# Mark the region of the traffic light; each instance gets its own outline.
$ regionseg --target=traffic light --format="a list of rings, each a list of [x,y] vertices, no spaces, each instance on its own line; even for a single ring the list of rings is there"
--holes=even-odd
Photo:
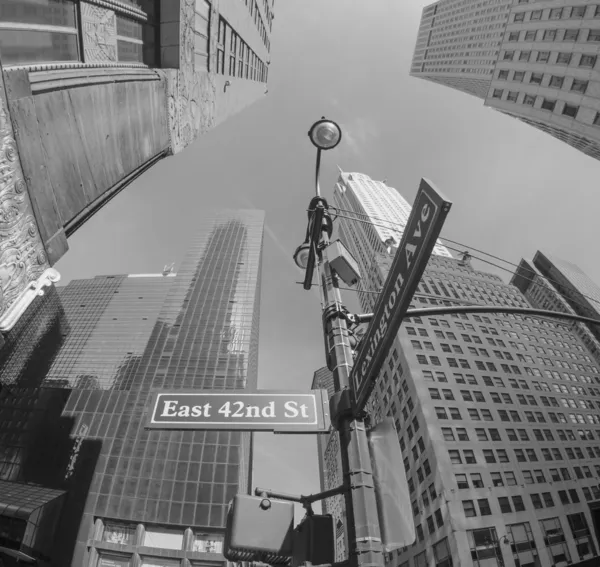
[[[264,562],[270,565],[289,565],[292,553],[294,506],[292,502],[287,502],[254,496],[237,494],[230,503],[228,513],[223,555],[230,561]]]
[[[333,564],[335,557],[335,539],[333,518],[332,515],[307,515],[294,531],[293,540],[292,567],[297,567],[306,563],[313,565]]]

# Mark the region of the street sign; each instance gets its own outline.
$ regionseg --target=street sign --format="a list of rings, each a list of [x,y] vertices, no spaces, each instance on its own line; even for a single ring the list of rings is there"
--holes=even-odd
[[[167,392],[163,391],[153,392],[146,429],[236,430],[255,431],[270,431],[286,433],[316,433],[329,431],[330,422],[327,390],[313,390],[309,392],[294,392],[265,390],[252,392],[230,390],[224,391],[176,390]]]
[[[374,387],[378,374],[395,338],[432,251],[451,205],[433,186],[428,180],[422,178],[415,201],[387,278],[374,310],[374,314],[362,343],[351,374],[351,380],[357,409],[362,409]]]

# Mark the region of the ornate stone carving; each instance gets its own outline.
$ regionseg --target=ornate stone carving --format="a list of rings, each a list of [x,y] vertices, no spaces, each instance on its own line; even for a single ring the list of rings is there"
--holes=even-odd
[[[49,267],[42,241],[39,234],[23,176],[11,123],[9,117],[2,76],[2,71],[0,67],[0,319],[21,296]]]
[[[81,2],[81,13],[83,34],[84,52],[84,59],[86,63],[91,62],[106,61],[113,62],[117,60],[116,17],[114,11],[101,7]]]
[[[177,153],[214,126],[215,116],[216,86],[213,75],[203,70],[196,71],[194,52],[195,0],[181,0],[180,13],[180,69],[164,72],[167,82],[168,115],[172,152]],[[210,49],[211,59],[216,50],[216,27],[218,20],[217,4],[213,1],[210,21],[211,29],[209,36],[211,40]]]

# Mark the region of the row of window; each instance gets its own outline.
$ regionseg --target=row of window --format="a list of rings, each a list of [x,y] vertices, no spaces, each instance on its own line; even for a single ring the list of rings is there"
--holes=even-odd
[[[565,52],[557,52],[537,51],[537,58],[541,52],[543,58],[538,61],[545,62],[554,63],[562,65],[574,65],[581,68],[593,69],[597,62],[597,54],[592,54]],[[520,50],[517,58],[515,59],[517,51],[509,50],[502,53],[501,61],[509,61],[530,62],[533,52],[530,50]]]
[[[257,0],[243,0],[248,8],[250,15],[253,19],[263,43],[269,52],[270,50],[270,42],[258,5]],[[272,19],[273,15],[270,11],[266,2],[264,2],[265,13],[266,13],[270,29],[272,28]]]
[[[572,430],[557,429],[556,433],[560,441],[593,441],[595,438],[592,430],[577,430],[578,438]],[[443,436],[446,441],[470,441],[469,435],[466,428],[455,427],[456,433],[456,438],[454,433],[454,429],[450,427],[442,427],[441,431]],[[501,441],[503,440],[499,430],[494,428],[475,428],[474,433],[478,441]],[[505,431],[509,441],[514,442],[530,441],[529,432],[524,429],[516,429],[507,428]],[[536,441],[547,441],[554,442],[555,438],[553,432],[548,429],[533,429],[532,432]],[[600,458],[600,447],[587,447],[589,458]],[[600,440],[600,430],[596,430],[597,436]]]
[[[531,381],[521,379],[509,378],[507,380],[510,387],[516,389],[530,390],[530,383],[534,390],[539,391],[563,393],[569,393],[567,385],[561,384],[552,384],[552,389],[548,383],[535,380]],[[425,380],[433,382],[448,383],[446,373],[442,371],[438,371],[422,370],[422,374]],[[452,373],[456,384],[463,384],[478,385],[477,379],[473,374]],[[506,388],[504,380],[500,377],[492,377],[484,375],[480,377],[486,386],[500,388]],[[562,380],[577,381],[577,377],[573,374],[564,373],[562,376],[556,371],[545,371],[548,377]],[[575,386],[571,386],[571,391],[573,394],[588,395],[583,387]],[[531,369],[525,368],[527,374],[531,376],[541,376],[541,372],[536,368]],[[600,392],[596,389],[590,388],[590,395],[599,396]],[[584,383],[591,383],[591,377],[580,377]]]
[[[576,29],[557,29],[533,30],[513,31],[508,33],[508,42],[512,42],[525,41],[529,42],[540,41],[577,41],[578,39],[589,42],[600,42],[600,29],[595,29],[583,30],[575,28]]]
[[[492,98],[502,99],[510,102],[519,103],[528,106],[535,106],[538,99],[542,101],[537,108],[553,112],[557,107],[557,102],[560,109],[560,114],[572,118],[576,119],[581,106],[545,97],[533,95],[516,91],[507,91],[506,97],[504,97],[505,89],[493,89]],[[592,120],[591,125],[600,126],[600,112],[596,112]]]
[[[473,450],[469,449],[462,450],[462,458],[460,450],[449,449],[448,452],[452,464],[477,464],[478,461]],[[482,453],[484,461],[489,464],[510,462],[507,450],[503,449],[483,449]],[[590,446],[587,458],[580,447],[569,448],[564,448],[568,460],[583,459],[592,459],[600,457],[600,454],[594,452]],[[513,449],[517,462],[540,462],[535,449],[531,448],[524,449]],[[561,452],[558,447],[540,449],[542,456],[545,461],[564,460]],[[588,466],[584,466],[582,472],[584,476],[591,478],[592,474],[591,470]]]
[[[527,72],[528,78],[528,83],[535,84],[560,89],[565,85],[565,77],[557,75],[545,75],[541,73],[533,72]],[[572,77],[567,77],[569,91],[585,94],[589,85],[589,81]],[[525,71],[512,71],[511,80],[517,82],[524,82],[526,73]],[[509,80],[509,70],[503,69],[498,72],[497,79],[502,80]],[[550,55],[550,52],[538,52],[537,61],[547,62]],[[496,89],[492,92],[494,93],[500,89]]]
[[[435,407],[436,415],[438,419],[445,420],[449,419],[448,414],[452,420],[461,420],[463,419],[459,408],[453,407],[448,408],[442,407]],[[572,413],[567,415],[571,423],[592,424],[600,424],[600,415],[592,414],[574,414]],[[469,408],[468,411],[470,418],[475,421],[495,421],[491,411],[486,408],[479,409]],[[506,422],[513,422],[518,423],[523,421],[519,412],[515,410],[497,410],[500,420]],[[527,422],[534,423],[548,423],[543,412],[523,411],[524,415]],[[547,412],[551,423],[568,423],[567,417],[561,413]]]
[[[228,59],[228,75],[234,77],[244,78],[257,81],[267,82],[268,67],[231,27],[222,17],[219,20],[217,47],[217,65],[216,72],[219,74],[225,74],[225,63]]]
[[[543,406],[548,407],[560,407],[589,409],[592,410],[596,408],[591,400],[583,399],[576,400],[572,398],[560,398],[560,403],[555,397],[539,396]],[[539,405],[534,395],[516,394],[516,403],[512,398],[510,394],[506,393],[488,392],[493,403],[500,404],[513,404],[517,403],[521,405],[532,406],[537,406]],[[454,392],[450,389],[429,388],[430,398],[434,400],[442,400],[455,401],[455,397]],[[468,390],[460,390],[460,394],[463,400],[469,402],[477,402],[486,403],[487,401],[482,391]],[[600,401],[596,403],[600,410]]]
[[[596,5],[588,6],[563,7],[547,9],[539,9],[527,12],[524,11],[515,13],[512,22],[570,19],[582,19],[586,17],[592,17],[596,18],[600,17],[600,6]],[[528,3],[530,0],[519,0],[518,4]]]

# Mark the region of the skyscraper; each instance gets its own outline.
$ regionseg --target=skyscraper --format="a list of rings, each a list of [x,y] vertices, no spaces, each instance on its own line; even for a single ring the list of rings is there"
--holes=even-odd
[[[403,454],[417,536],[415,544],[386,556],[387,564],[402,567],[457,566],[492,567],[519,565],[559,566],[598,556],[598,544],[592,532],[591,513],[586,503],[600,498],[600,372],[587,347],[570,323],[547,318],[510,314],[457,314],[442,316],[406,318],[387,357],[368,405],[374,423],[387,415],[394,418]],[[487,305],[531,307],[516,286],[504,283],[498,276],[475,270],[466,257],[460,260],[433,254],[414,296],[412,307],[448,305]],[[381,250],[381,242],[372,243],[367,255],[356,257],[373,291],[380,288],[394,258]],[[364,224],[338,217],[351,251],[365,245]],[[361,293],[361,306],[370,312],[378,296],[374,293]]]
[[[362,270],[362,279],[358,289],[380,289],[383,282],[377,268],[379,259],[389,256],[389,251],[398,247],[412,207],[394,188],[387,186],[384,182],[372,180],[368,175],[360,173],[346,173],[341,171],[334,189],[334,204],[341,210],[338,225],[340,238],[347,245],[354,256],[360,263]],[[452,257],[449,251],[438,241],[432,254]],[[349,215],[358,222],[351,222],[344,217]],[[372,307],[373,301],[367,300],[367,304]],[[366,294],[359,295],[366,298]]]
[[[531,1],[488,0],[483,2],[465,2],[461,0],[442,0],[424,9],[410,74],[467,92],[485,100],[485,105],[507,114],[550,134],[592,157],[600,160],[600,103],[596,94],[600,84],[600,70],[598,59],[600,52],[600,6],[583,0],[574,0],[566,5],[561,0]],[[480,74],[481,78],[468,78]]]
[[[536,307],[570,313],[594,319],[600,320],[600,287],[594,282],[577,266],[569,262],[538,251],[532,261],[522,260],[511,281],[527,298]],[[600,363],[600,331],[597,326],[574,322],[570,323],[599,365]]]
[[[157,388],[167,390],[187,388],[215,390],[256,388],[263,213],[259,211],[222,211],[199,219],[200,230],[176,273],[104,276],[72,282],[52,297],[53,315],[46,317],[49,357],[17,364],[28,344],[18,339],[32,333],[23,320],[15,329],[10,356],[0,359],[2,380],[6,385],[0,397],[0,525],[13,527],[1,544],[38,559],[39,565],[90,567],[184,567],[224,561],[221,551],[227,504],[234,494],[250,489],[251,438],[249,433],[209,431],[149,431],[144,429],[150,393]],[[18,514],[4,503],[33,511]],[[37,521],[40,509],[45,523]]]
[[[426,6],[423,10],[410,72],[411,75],[444,85],[484,99],[487,94],[504,35],[512,0],[482,0],[478,2],[459,0],[442,0]]]
[[[271,46],[274,0],[219,1],[215,0],[4,0],[0,1],[0,111],[0,199],[11,211],[11,221],[2,228],[0,240],[0,264],[18,253],[24,265],[20,277],[0,278],[0,329],[7,309],[19,303],[31,283],[44,283],[44,273],[68,251],[68,238],[104,205],[159,160],[179,152],[223,121],[266,95]]]

